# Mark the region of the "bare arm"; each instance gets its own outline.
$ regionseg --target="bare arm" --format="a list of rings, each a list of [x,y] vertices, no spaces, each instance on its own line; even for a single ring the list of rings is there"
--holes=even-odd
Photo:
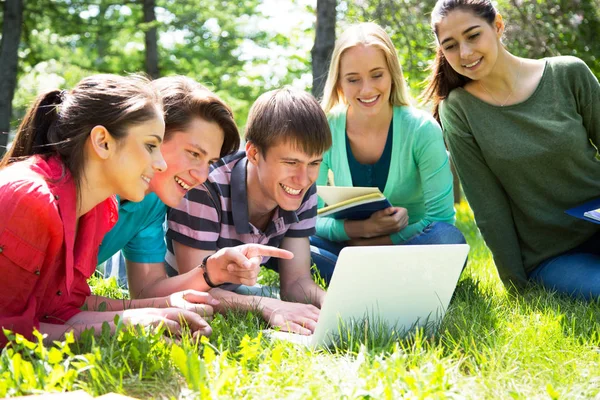
[[[294,258],[290,260],[281,259],[279,263],[279,268],[282,299],[290,301],[305,303],[310,303],[320,308],[324,300],[326,292],[317,285],[312,278],[310,270],[311,264],[309,239],[305,237],[301,238],[285,237],[280,246],[282,249],[286,249],[294,254]]]
[[[216,288],[209,291],[212,296],[219,300],[219,305],[215,307],[216,311],[222,313],[229,309],[233,309],[245,311],[255,311],[260,312],[265,321],[271,326],[280,328],[286,331],[307,335],[314,333],[318,319],[320,310],[313,305],[309,304],[295,303],[283,301],[275,298],[255,296],[247,296]]]
[[[214,299],[209,293],[192,290],[184,290],[172,294],[168,296],[144,299],[112,299],[94,295],[87,297],[85,303],[86,311],[117,312],[146,308],[158,308],[158,309],[174,307],[195,312],[205,318],[211,318],[213,314],[213,306],[218,305],[218,300]]]
[[[365,239],[351,239],[348,243],[353,246],[374,246],[389,245],[393,245],[392,238],[388,235],[384,235],[386,236],[382,236]]]
[[[127,261],[127,272],[130,294],[133,299],[148,298],[166,296],[173,293],[184,290],[191,289],[204,292],[209,290],[210,288],[206,283],[202,275],[202,270],[195,268],[203,259],[205,255],[201,255],[197,264],[195,264],[187,269],[182,270],[182,265],[178,259],[179,275],[172,277],[168,277],[162,263],[136,263]],[[208,256],[213,252],[206,252]],[[189,249],[196,250],[185,246]]]
[[[346,233],[350,239],[368,239],[392,234],[398,232],[408,225],[408,216],[406,208],[396,207],[390,207],[383,210],[378,211],[372,214],[368,219],[362,220],[344,220],[344,228]]]
[[[174,250],[179,272],[178,276],[168,278],[164,272],[152,271],[151,278],[140,276],[150,268],[141,264],[140,271],[134,271],[135,266],[131,266],[131,270],[128,274],[130,282],[139,278],[141,281],[152,282],[146,287],[136,287],[136,297],[166,296],[172,293],[188,289],[193,289],[199,291],[209,291],[210,287],[204,277],[204,271],[198,267],[206,257],[210,256],[206,261],[206,268],[209,279],[215,286],[228,282],[237,284],[254,285],[259,272],[262,256],[270,256],[284,258],[293,258],[293,253],[273,247],[255,244],[248,244],[219,250],[215,253],[190,247],[177,242],[173,241]]]
[[[195,312],[174,308],[157,309],[149,308],[142,308],[142,309],[119,311],[121,312],[104,312],[86,311],[76,314],[63,325],[40,323],[40,332],[47,335],[45,343],[50,344],[54,340],[61,340],[67,331],[73,331],[76,338],[80,336],[83,331],[90,328],[94,329],[95,333],[100,333],[104,321],[109,325],[111,332],[115,331],[116,327],[114,320],[116,316],[120,316],[123,322],[129,325],[137,324],[145,326],[157,326],[161,324],[165,326],[171,334],[178,335],[182,335],[184,327],[188,327],[194,336],[201,335],[207,336],[211,334],[212,330],[207,322]]]

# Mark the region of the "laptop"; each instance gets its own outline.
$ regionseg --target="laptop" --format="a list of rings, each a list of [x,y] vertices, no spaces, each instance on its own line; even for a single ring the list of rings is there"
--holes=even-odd
[[[386,246],[347,246],[340,253],[320,315],[314,334],[309,336],[271,330],[266,331],[266,336],[277,339],[287,340],[313,347],[330,345],[344,328],[361,321],[375,319],[378,326],[384,326],[397,332],[407,332],[417,326],[434,325],[439,324],[445,313],[468,255],[469,246],[465,244],[448,245]]]

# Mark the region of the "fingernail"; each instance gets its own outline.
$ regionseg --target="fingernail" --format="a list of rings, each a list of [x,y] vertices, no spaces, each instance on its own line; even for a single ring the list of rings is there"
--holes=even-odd
[[[216,305],[220,304],[220,301],[216,299],[213,298],[210,302],[211,305]]]

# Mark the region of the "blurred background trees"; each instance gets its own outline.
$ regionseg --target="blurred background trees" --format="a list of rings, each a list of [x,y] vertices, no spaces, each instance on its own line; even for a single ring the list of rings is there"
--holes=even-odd
[[[243,0],[0,0],[0,18],[2,36],[0,40],[0,132],[14,131],[28,104],[38,92],[56,87],[69,88],[84,76],[96,73],[125,73],[144,72],[153,77],[175,74],[187,75],[207,85],[232,105],[239,125],[244,125],[249,106],[261,92],[286,84],[291,84],[310,90],[318,97],[321,93],[335,34],[352,22],[375,21],[386,28],[396,45],[409,84],[415,95],[419,93],[433,55],[433,42],[428,19],[435,0]],[[574,55],[583,59],[596,75],[600,76],[600,12],[600,0],[498,0],[498,6],[507,24],[505,43],[514,54],[536,58],[564,54]],[[9,135],[0,133],[0,153]]]

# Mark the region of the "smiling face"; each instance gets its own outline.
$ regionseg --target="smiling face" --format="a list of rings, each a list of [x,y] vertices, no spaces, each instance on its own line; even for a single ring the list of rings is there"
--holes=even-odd
[[[373,46],[359,44],[344,51],[340,59],[340,73],[338,81],[338,86],[353,112],[367,116],[375,116],[385,108],[390,106],[390,99],[392,80],[385,56],[383,51]]]
[[[438,42],[447,61],[456,72],[473,80],[482,79],[493,71],[498,59],[499,52],[502,47],[500,39],[504,30],[504,25],[501,18],[498,14],[492,26],[485,20],[468,11],[453,10],[437,24],[437,36]]]
[[[278,206],[285,210],[294,211],[299,208],[308,189],[317,180],[322,159],[322,155],[308,155],[289,142],[281,142],[268,148],[267,154],[263,154],[256,146],[249,142],[246,146],[246,150],[249,162],[253,164],[259,191],[249,187],[249,195],[256,192],[261,197],[252,200],[267,209],[273,209]]]
[[[168,167],[166,171],[156,173],[150,184],[150,188],[168,207],[176,207],[187,192],[192,188],[205,182],[209,172],[210,165],[219,159],[225,135],[219,125],[213,122],[208,122],[200,118],[194,118],[185,130],[173,132],[169,135],[169,140],[164,143],[161,149]]]
[[[117,149],[112,158],[105,168],[105,172],[114,186],[113,192],[123,198],[135,202],[141,201],[144,197],[155,174],[168,168],[159,149],[164,137],[164,122],[162,116],[157,114],[155,118],[130,127],[125,138],[116,143]]]

